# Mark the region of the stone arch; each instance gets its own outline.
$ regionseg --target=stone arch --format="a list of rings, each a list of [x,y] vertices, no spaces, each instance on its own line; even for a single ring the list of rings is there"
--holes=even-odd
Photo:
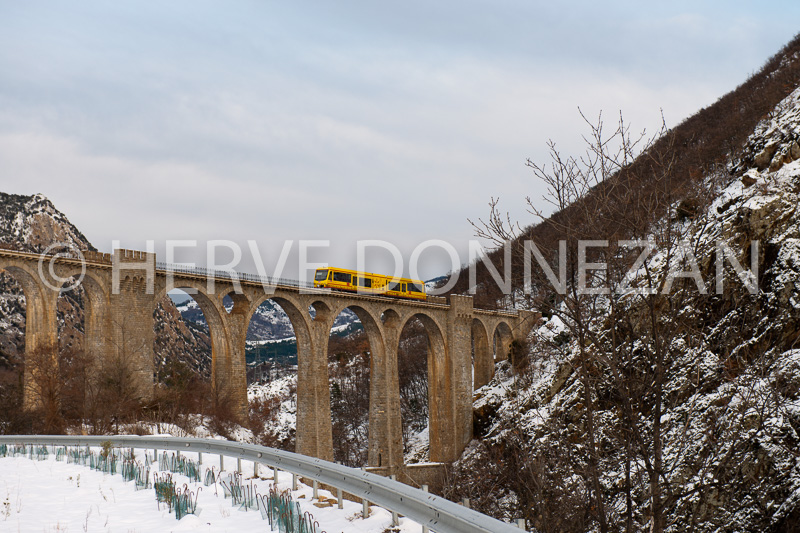
[[[233,381],[233,375],[232,360],[229,345],[229,336],[227,320],[227,312],[222,304],[222,294],[208,295],[205,282],[177,278],[169,285],[161,288],[157,291],[153,300],[153,310],[155,314],[156,306],[174,290],[182,290],[194,299],[203,313],[204,317],[209,329],[209,336],[211,343],[211,370],[212,384],[218,401],[225,402],[228,398],[237,396],[235,389],[236,385]],[[137,283],[136,279],[131,282]]]
[[[387,327],[398,327],[401,321],[400,316],[398,312],[391,308],[387,308],[381,313],[380,318],[381,322]]]
[[[0,270],[4,271],[20,285],[25,301],[25,345],[23,387],[23,408],[32,409],[42,404],[41,396],[37,391],[34,378],[37,372],[49,372],[57,358],[57,338],[56,305],[58,292],[42,283],[37,272],[26,263],[11,262],[0,266]]]
[[[350,304],[345,303],[329,309],[326,318],[322,319],[327,321],[328,329],[331,329],[335,320],[343,311],[348,310],[352,311],[357,317],[366,331],[371,348],[374,339],[375,344],[383,344],[382,333],[382,322],[380,315],[376,316],[373,314],[372,310],[367,307],[356,303]]]
[[[82,303],[84,336],[83,337],[83,357],[75,361],[70,374],[78,377],[77,381],[73,382],[67,396],[71,395],[74,401],[79,401],[81,409],[88,408],[92,413],[99,401],[95,395],[91,394],[90,389],[86,384],[94,384],[95,388],[101,383],[100,378],[104,375],[101,371],[108,349],[107,326],[110,321],[109,298],[110,286],[97,277],[95,272],[89,269],[82,276],[80,283],[83,299]],[[81,275],[80,269],[65,272],[64,277]]]
[[[320,354],[320,345],[323,340],[319,333],[325,329],[309,315],[309,306],[321,312],[313,318],[322,319],[328,307],[321,301],[315,308],[309,299],[284,291],[277,294],[261,294],[253,299],[245,323],[245,333],[242,337],[242,345],[245,341],[246,331],[254,314],[261,305],[268,300],[275,302],[289,318],[295,336],[297,353],[296,422],[295,451],[298,453],[332,460],[330,405],[330,398],[328,389],[327,362]]]
[[[250,310],[250,300],[247,295],[241,292],[237,292],[234,287],[229,290],[225,291],[219,293],[219,301],[222,308],[228,315],[235,314],[248,315]]]
[[[297,340],[298,358],[300,349],[301,343],[305,346],[310,346],[311,340],[309,326],[311,320],[307,311],[307,306],[304,307],[302,303],[284,296],[262,295],[252,301],[245,318],[245,323],[248,325],[259,307],[268,300],[271,300],[280,306],[289,318]]]
[[[310,357],[312,344],[310,326],[312,321],[307,310],[308,305],[295,300],[289,297],[279,296],[272,294],[258,294],[251,302],[243,323],[244,335],[240,340],[243,345],[242,350],[246,350],[246,342],[248,330],[255,315],[260,307],[267,301],[273,302],[288,317],[295,339],[298,365],[301,357],[306,359]]]
[[[401,331],[411,319],[416,318],[422,323],[426,335],[428,352],[428,374],[429,460],[435,462],[443,461],[452,454],[452,440],[451,435],[454,430],[454,416],[450,362],[447,356],[447,346],[444,330],[433,317],[423,312],[408,314],[402,322]]]
[[[89,270],[82,275],[80,285],[83,290],[84,300],[83,304],[84,322],[84,340],[83,347],[90,364],[94,364],[101,359],[104,352],[104,336],[105,322],[109,313],[108,306],[109,299],[108,290],[108,284],[99,279]],[[65,272],[64,277],[81,275],[80,269]]]
[[[31,273],[25,266],[8,265],[1,268],[19,284],[22,290],[26,305],[26,351],[39,343],[37,337],[41,329],[55,323],[55,316],[50,317],[49,309],[54,312],[54,307],[45,305],[48,294],[57,294],[53,291],[45,287],[39,282],[37,273]],[[46,335],[47,331],[40,332]],[[52,342],[56,341],[53,336]]]
[[[495,362],[498,362],[508,360],[510,345],[514,339],[511,326],[505,321],[501,321],[495,326],[492,338],[495,357]]]
[[[362,359],[362,355],[355,354],[353,359],[341,360],[348,368],[340,375],[338,365],[330,367],[328,378],[331,385],[332,428],[335,442],[337,438],[344,438],[344,443],[349,441],[350,446],[338,446],[334,458],[349,466],[358,467],[367,464],[371,466],[386,466],[397,461],[396,450],[400,445],[392,441],[394,418],[399,417],[399,411],[392,401],[396,396],[397,384],[396,371],[391,371],[384,338],[385,331],[381,320],[375,309],[356,302],[345,301],[332,309],[326,322],[329,343],[333,335],[333,327],[338,317],[347,309],[355,315],[363,328],[369,352],[368,358]],[[347,438],[352,434],[366,429],[367,445],[365,449],[358,441]],[[336,429],[345,431],[344,436],[336,435]],[[337,389],[342,396],[339,401],[335,401]],[[339,378],[346,377],[346,381],[337,383],[337,374]],[[335,420],[346,427],[333,426]],[[326,356],[332,350],[328,346]],[[345,416],[349,409],[351,416]],[[357,380],[354,386],[351,379]]]
[[[476,390],[489,383],[494,374],[494,362],[492,352],[490,349],[487,329],[481,320],[474,318],[472,322],[471,330],[473,363],[473,390]]]

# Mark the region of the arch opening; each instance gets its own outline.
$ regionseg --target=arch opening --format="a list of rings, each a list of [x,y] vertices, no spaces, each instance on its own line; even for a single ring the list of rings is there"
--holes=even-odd
[[[187,429],[196,423],[196,415],[201,415],[204,419],[218,415],[219,400],[216,396],[212,380],[217,357],[226,351],[220,346],[221,316],[207,295],[191,287],[180,285],[157,297],[153,314],[155,330],[153,340],[153,379],[155,384],[154,401],[148,415],[153,421],[171,423]]]
[[[58,396],[61,390],[58,356],[56,312],[55,306],[58,294],[52,289],[41,285],[37,271],[30,271],[26,265],[8,264],[1,267],[2,277],[2,294],[0,300],[6,318],[2,325],[6,333],[10,333],[11,341],[2,343],[0,362],[0,418],[6,431],[31,432],[56,432],[65,427]]]
[[[2,269],[0,273],[0,311],[3,317],[0,327],[3,340],[0,344],[0,423],[12,432],[26,433],[27,425],[23,415],[23,406],[26,341],[27,337],[26,332],[28,309],[28,299],[23,285],[12,272]]]
[[[246,344],[248,399],[252,430],[258,444],[296,452],[298,357],[298,336],[303,343],[308,343],[308,332],[304,325],[303,310],[287,300],[280,298],[267,298],[254,309],[248,320]]]
[[[370,462],[370,433],[371,379],[377,350],[382,350],[380,338],[374,319],[361,307],[343,308],[331,323],[327,352],[333,450],[334,459],[347,466],[360,467],[374,461],[378,466],[384,460],[378,450],[377,456]]]
[[[490,382],[494,374],[494,358],[489,346],[488,336],[485,325],[477,318],[472,321],[471,331],[472,375],[473,390],[477,390]]]
[[[63,284],[56,302],[56,315],[58,347],[58,369],[59,387],[57,404],[64,423],[68,420],[80,423],[87,422],[92,428],[96,427],[95,421],[97,412],[102,404],[99,383],[94,383],[95,374],[93,363],[86,349],[86,328],[88,315],[92,312],[83,283],[76,285],[76,278],[70,278]],[[95,315],[100,310],[95,309]]]
[[[433,355],[431,351],[431,336],[435,334],[430,329],[431,325],[426,326],[420,316],[414,316],[405,323],[400,333],[398,351],[398,368],[404,459],[405,464],[429,461],[430,429],[430,413],[429,380]]]
[[[13,382],[14,378],[6,375],[24,363],[26,319],[27,306],[25,293],[23,287],[11,273],[0,269],[0,310],[4,319],[0,325],[3,341],[0,345],[0,370],[3,376],[2,383]]]
[[[510,349],[513,338],[512,330],[508,324],[504,322],[500,322],[496,327],[493,336],[493,344],[494,362],[508,361],[509,357]]]

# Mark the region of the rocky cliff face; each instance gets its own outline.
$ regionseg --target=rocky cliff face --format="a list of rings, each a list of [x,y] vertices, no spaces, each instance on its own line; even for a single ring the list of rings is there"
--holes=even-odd
[[[81,250],[96,250],[85,237],[67,218],[63,213],[59,212],[47,198],[40,194],[29,196],[0,193],[0,243],[4,243],[22,251],[42,253],[48,246],[58,243],[65,243],[76,247]]]
[[[0,193],[0,244],[21,251],[41,253],[54,244],[67,244],[84,251],[95,249],[85,236],[47,198],[40,194],[29,196]],[[168,360],[183,361],[192,369],[204,375],[210,373],[210,343],[207,335],[197,328],[187,328],[171,300],[165,299],[156,309],[156,336],[155,349],[158,367],[163,367]],[[25,311],[25,298],[20,286],[10,275],[0,271],[0,367],[15,366],[23,361],[24,353]],[[66,292],[58,301],[59,342],[61,350],[80,350],[83,342],[83,315],[82,290]]]

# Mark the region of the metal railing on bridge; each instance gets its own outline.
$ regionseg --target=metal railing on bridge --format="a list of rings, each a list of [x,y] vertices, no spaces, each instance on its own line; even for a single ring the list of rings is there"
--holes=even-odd
[[[60,436],[10,435],[0,437],[0,444],[25,444],[59,446],[88,446],[101,447],[107,440],[114,446],[124,448],[183,451],[216,454],[254,462],[292,473],[333,487],[407,517],[437,533],[519,533],[518,528],[445,499],[393,480],[378,475],[311,457],[272,448],[235,442],[206,439],[171,437],[133,436]]]
[[[313,283],[306,281],[293,280],[285,278],[272,277],[246,273],[242,273],[231,270],[220,270],[160,262],[156,262],[156,269],[168,273],[184,274],[216,279],[235,280],[257,283],[267,286],[278,286],[302,288],[313,288]]]

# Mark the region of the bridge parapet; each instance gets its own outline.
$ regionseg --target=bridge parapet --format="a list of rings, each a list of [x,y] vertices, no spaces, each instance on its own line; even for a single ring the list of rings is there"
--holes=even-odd
[[[103,263],[112,264],[112,255],[108,253],[105,253],[93,251],[84,251],[83,254],[84,258],[88,261],[98,263]]]

